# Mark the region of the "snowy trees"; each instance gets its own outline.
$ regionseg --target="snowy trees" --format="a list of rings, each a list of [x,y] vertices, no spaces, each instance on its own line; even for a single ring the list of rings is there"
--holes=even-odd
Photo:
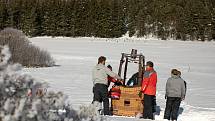
[[[128,32],[130,36],[144,37],[143,36],[153,35],[159,38],[164,39],[171,38],[185,40],[210,40],[215,39],[215,32],[214,28],[215,24],[215,5],[214,0],[150,0],[152,1],[144,0],[11,0],[0,0],[0,29],[7,27],[13,27],[21,30],[26,34],[30,36],[39,36],[43,35],[54,36],[73,36],[71,37],[84,36],[109,37],[119,37]]]
[[[3,29],[5,30],[0,31],[0,45],[8,45],[10,48],[11,53],[12,51],[12,56],[10,60],[11,61],[14,63],[19,63],[23,65],[24,66],[30,67],[41,66],[52,66],[55,64],[53,59],[47,51],[42,50],[39,48],[31,44],[22,32],[18,30],[10,28]]]
[[[65,103],[66,96],[61,92],[57,92],[47,91],[47,87],[48,87],[46,83],[42,83],[30,76],[25,74],[21,74],[20,71],[22,68],[20,64],[8,64],[8,60],[10,59],[11,54],[10,54],[8,46],[0,46],[0,55],[1,60],[0,65],[0,121],[84,121],[82,120],[89,121],[100,121],[104,120],[99,116],[93,105],[87,106],[81,106],[79,112],[73,109],[70,104]]]

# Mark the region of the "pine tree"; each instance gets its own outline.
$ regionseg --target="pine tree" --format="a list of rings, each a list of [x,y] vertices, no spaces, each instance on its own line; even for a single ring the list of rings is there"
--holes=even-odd
[[[0,29],[7,27],[12,27],[20,29],[30,36],[41,36],[45,35],[50,36],[85,36],[108,37],[120,37],[128,31],[130,36],[135,36],[140,37],[152,35],[162,39],[166,39],[171,38],[185,40],[199,40],[203,41],[207,40],[211,40],[215,38],[214,20],[215,16],[214,4],[214,0],[150,0],[152,1],[144,0],[11,0],[0,0]]]
[[[127,16],[128,20],[128,27],[129,35],[130,37],[135,35],[135,34],[137,30],[136,26],[137,27],[136,23],[137,21],[138,6],[137,8],[138,2],[138,0],[129,0],[128,5],[128,18]]]
[[[97,12],[96,25],[95,23],[96,27],[96,36],[99,37],[110,37],[111,27],[110,28],[111,24],[111,1],[107,0],[98,0],[97,2],[98,6],[97,10],[96,14]]]
[[[75,34],[75,19],[74,8],[75,0],[71,0],[67,1],[64,1],[64,7],[65,15],[64,19],[65,23],[64,34],[64,36],[73,36],[74,38]]]
[[[125,34],[127,30],[126,25],[126,13],[125,15],[126,0],[124,4],[123,0],[111,0],[111,11],[110,9],[111,14],[110,27],[110,32],[109,36],[112,37],[120,37],[124,34]]]
[[[35,17],[33,21],[33,27],[34,29],[31,35],[31,36],[35,37],[36,36],[41,36],[45,35],[44,30],[43,24],[44,20],[44,15],[43,17],[44,13],[43,8],[43,4],[42,0],[37,0],[35,4],[35,11],[34,16],[35,14],[34,18]]]
[[[87,36],[96,36],[96,30],[97,26],[96,28],[97,19],[98,15],[97,14],[98,5],[97,0],[89,0],[87,6],[88,15],[86,16],[88,16],[86,22],[87,24],[85,28],[86,28],[87,32]]]
[[[24,33],[29,36],[32,36],[34,34],[35,30],[34,21],[35,23],[36,13],[35,15],[36,11],[36,7],[35,6],[36,0],[29,0],[31,1],[25,0],[20,0],[23,1],[19,3],[21,3],[20,10],[21,8],[20,24],[18,28],[21,28]]]
[[[55,15],[56,13],[55,8],[56,10],[55,5],[55,1],[57,0],[45,0],[47,1],[43,1],[43,5],[44,17],[44,22],[43,20],[42,25],[44,29],[44,35],[51,36],[55,36],[56,25],[55,27],[55,25],[57,21],[56,20]]]
[[[3,0],[0,0],[0,32],[2,30],[4,25],[3,21],[4,19],[3,20],[4,16],[4,9]]]
[[[12,15],[11,17],[12,11],[11,6],[10,6],[12,1],[2,0],[1,1],[1,9],[0,7],[1,11],[1,20],[0,18],[1,22],[0,25],[1,23],[1,29],[5,28],[6,27],[12,27]]]

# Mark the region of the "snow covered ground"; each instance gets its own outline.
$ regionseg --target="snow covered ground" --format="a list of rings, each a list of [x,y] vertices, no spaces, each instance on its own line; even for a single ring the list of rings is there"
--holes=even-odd
[[[126,38],[112,39],[88,38],[64,38],[38,37],[29,39],[34,44],[49,51],[56,61],[57,66],[49,68],[41,68],[25,69],[24,71],[37,78],[42,79],[50,84],[50,90],[62,91],[69,96],[69,100],[77,110],[80,105],[87,105],[91,103],[92,99],[92,87],[91,72],[93,67],[97,62],[97,58],[102,55],[107,56],[107,64],[111,64],[115,72],[117,72],[122,51],[129,54],[132,48],[136,49],[145,55],[146,61],[150,60],[155,63],[155,69],[158,73],[157,94],[157,103],[161,109],[160,114],[155,117],[157,121],[162,121],[165,105],[164,93],[166,80],[170,75],[170,71],[172,68],[176,68],[182,71],[182,77],[187,81],[188,87],[186,99],[182,102],[180,110],[179,121],[215,121],[215,53],[215,42],[198,42],[170,41],[150,40]],[[108,117],[108,121],[136,121],[136,118],[114,117]],[[129,77],[136,71],[135,64],[128,68]]]

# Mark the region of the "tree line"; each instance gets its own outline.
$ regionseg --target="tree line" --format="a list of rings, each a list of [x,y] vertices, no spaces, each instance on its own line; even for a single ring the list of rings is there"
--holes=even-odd
[[[0,30],[1,30],[7,27],[12,27],[21,30],[30,37],[39,36],[57,36],[80,37],[100,37],[113,38],[120,37],[127,33],[131,36],[144,37],[153,36],[164,40],[170,38],[184,40],[198,40],[202,41],[215,39],[215,0],[0,0]]]

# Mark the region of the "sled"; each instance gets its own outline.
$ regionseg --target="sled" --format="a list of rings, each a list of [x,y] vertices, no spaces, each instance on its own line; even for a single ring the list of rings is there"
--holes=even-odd
[[[120,89],[120,94],[121,94],[119,99],[111,99],[111,107],[112,113],[113,115],[122,116],[131,116],[133,117],[137,115],[138,114],[142,114],[143,112],[143,97],[139,97],[139,93],[141,89],[141,85],[145,66],[145,57],[141,54],[137,54],[137,50],[133,49],[132,50],[130,54],[122,53],[122,55],[119,66],[118,75],[121,76],[122,76],[122,69],[124,69],[123,76],[124,82],[122,83],[124,84],[119,87]],[[129,63],[134,63],[138,64],[138,71],[137,69],[138,75],[138,84],[134,86],[130,87],[131,86],[126,86],[125,81],[126,83],[127,75],[127,68]]]

